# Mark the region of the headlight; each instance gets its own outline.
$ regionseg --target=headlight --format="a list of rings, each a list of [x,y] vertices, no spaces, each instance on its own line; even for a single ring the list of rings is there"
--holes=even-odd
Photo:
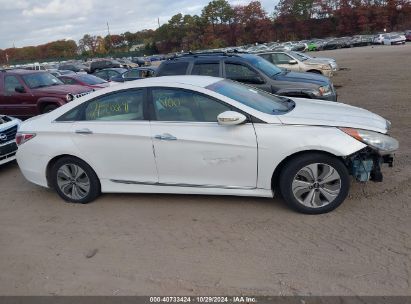
[[[387,135],[371,131],[363,130],[359,129],[345,128],[341,128],[339,129],[354,138],[362,142],[372,148],[376,150],[381,154],[387,154],[396,151],[399,147],[399,142],[395,139]]]
[[[386,125],[387,131],[391,129],[391,121],[387,120],[386,121]]]
[[[66,95],[66,99],[68,103],[69,102],[73,100],[74,100],[74,98],[73,94],[70,94],[70,93]]]
[[[332,92],[331,91],[330,85],[326,85],[328,86],[323,86],[319,87],[317,91],[314,91],[314,95],[319,96],[326,96],[331,95]]]

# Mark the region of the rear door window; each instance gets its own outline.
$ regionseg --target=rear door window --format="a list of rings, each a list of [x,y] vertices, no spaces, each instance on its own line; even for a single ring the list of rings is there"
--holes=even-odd
[[[184,75],[186,74],[189,63],[187,62],[177,62],[169,61],[171,62],[166,62],[162,64],[161,69],[158,76],[165,76],[180,75]]]
[[[199,75],[208,76],[219,77],[220,75],[220,66],[219,62],[195,62],[191,73],[193,75]]]
[[[85,107],[84,112],[84,120],[91,121],[97,120],[102,121],[117,121],[140,120],[144,120],[144,90],[128,90],[102,96],[88,102]]]

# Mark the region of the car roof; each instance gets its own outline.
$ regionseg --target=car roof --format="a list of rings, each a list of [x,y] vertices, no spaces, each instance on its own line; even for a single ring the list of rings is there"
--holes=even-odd
[[[146,78],[134,81],[127,82],[122,85],[121,89],[133,88],[137,84],[143,86],[156,86],[156,85],[160,86],[165,83],[170,84],[181,84],[194,86],[203,88],[208,86],[219,81],[223,80],[223,78],[214,77],[208,76],[186,75],[180,75],[178,76],[167,76]]]
[[[25,75],[39,73],[44,73],[48,71],[43,70],[42,71],[36,70],[17,69],[10,69],[8,70],[3,70],[3,72],[10,74]]]
[[[95,72],[106,71],[110,71],[110,70],[122,72],[128,70],[125,68],[105,68],[103,69],[98,70]]]

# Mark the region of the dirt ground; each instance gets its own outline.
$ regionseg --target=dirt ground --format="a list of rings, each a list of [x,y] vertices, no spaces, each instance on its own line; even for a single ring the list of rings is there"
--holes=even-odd
[[[64,204],[54,192],[32,185],[24,179],[15,163],[0,167],[0,295],[215,295],[219,294],[288,295],[411,295],[411,45],[387,47],[370,47],[321,52],[313,55],[335,57],[342,69],[334,78],[340,101],[369,109],[391,120],[393,125],[392,134],[401,142],[394,169],[385,168],[384,183],[353,184],[349,198],[340,208],[329,214],[314,216],[298,214],[286,208],[281,200],[235,197],[160,195],[104,195],[94,203],[87,205]]]

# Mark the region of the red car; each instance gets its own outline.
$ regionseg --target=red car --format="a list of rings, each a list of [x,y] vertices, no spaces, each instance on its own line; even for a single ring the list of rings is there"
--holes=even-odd
[[[101,78],[97,77],[93,75],[85,74],[71,74],[67,75],[63,75],[58,77],[63,83],[68,84],[79,85],[84,86],[95,89],[100,89],[106,87],[110,85],[107,81]]]
[[[18,117],[30,117],[49,112],[77,97],[83,96],[93,91],[87,87],[76,85],[67,85],[51,74],[45,71],[19,70],[0,70],[0,113],[3,114]]]

